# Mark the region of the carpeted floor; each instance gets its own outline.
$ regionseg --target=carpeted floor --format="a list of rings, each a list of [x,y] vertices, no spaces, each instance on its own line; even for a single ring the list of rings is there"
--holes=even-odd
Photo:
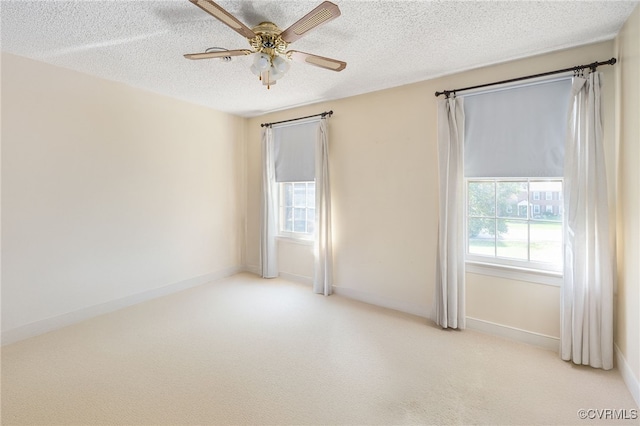
[[[578,409],[638,410],[617,370],[607,372],[565,363],[555,353],[467,330],[462,332],[440,330],[423,319],[334,296],[313,295],[309,287],[280,280],[262,280],[250,274],[241,275],[138,305],[2,348],[2,424],[116,424],[139,425],[188,424],[214,425],[221,424],[523,424],[603,424],[607,421],[579,419]],[[639,420],[610,420],[610,425],[639,424]]]

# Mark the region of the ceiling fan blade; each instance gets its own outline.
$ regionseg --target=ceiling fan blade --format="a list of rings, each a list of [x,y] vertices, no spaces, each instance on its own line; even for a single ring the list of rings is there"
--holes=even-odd
[[[308,32],[338,17],[341,13],[338,6],[328,1],[325,1],[318,6],[302,18],[288,28],[280,34],[281,38],[288,43],[292,43],[302,37]]]
[[[235,50],[223,51],[209,52],[189,54],[184,55],[185,58],[194,60],[201,59],[221,58],[226,57],[248,55],[254,52],[250,50],[243,49],[241,50]]]
[[[293,50],[286,52],[286,55],[293,60],[300,62],[303,62],[323,68],[335,71],[341,71],[346,68],[346,62],[341,61],[334,59],[311,54]]]
[[[247,38],[252,39],[257,35],[252,30],[224,9],[211,0],[188,0],[203,10],[227,25],[235,31]]]

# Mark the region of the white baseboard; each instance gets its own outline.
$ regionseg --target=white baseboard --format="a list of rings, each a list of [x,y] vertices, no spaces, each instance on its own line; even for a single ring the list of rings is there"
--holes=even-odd
[[[37,321],[8,330],[2,331],[0,339],[3,346],[9,344],[52,331],[101,315],[143,302],[157,298],[228,277],[243,271],[242,267],[230,267],[211,273],[182,281],[122,298],[91,306],[71,312]]]
[[[313,278],[311,277],[300,275],[279,271],[278,273],[278,277],[288,281],[309,285],[313,285]],[[248,265],[243,268],[244,273],[245,272],[251,273],[255,275],[261,276],[261,271],[259,265]]]
[[[261,276],[261,272],[260,267],[259,265],[246,265],[243,269],[243,271],[251,273],[256,275]]]
[[[621,374],[626,385],[637,405],[640,407],[640,380],[637,378],[635,376],[618,346],[614,344],[614,351],[615,355],[616,365]]]
[[[485,333],[536,346],[557,352],[559,351],[559,338],[533,332],[512,327],[470,317],[466,317],[466,325],[468,329],[479,331]]]
[[[279,277],[286,280],[290,281],[307,285],[313,285],[313,279],[314,278],[285,272],[279,272]]]
[[[342,296],[370,304],[399,311],[430,319],[431,317],[431,308],[425,305],[404,302],[379,296],[346,287],[333,285],[333,293]]]

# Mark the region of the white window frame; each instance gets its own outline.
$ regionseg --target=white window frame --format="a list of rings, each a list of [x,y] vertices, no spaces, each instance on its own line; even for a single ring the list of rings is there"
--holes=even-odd
[[[285,220],[285,208],[289,206],[284,206],[284,198],[283,193],[284,185],[290,184],[293,185],[303,183],[307,185],[306,190],[308,194],[308,184],[315,184],[315,181],[310,181],[306,182],[278,182],[277,188],[278,210],[278,219],[277,228],[278,230],[277,237],[288,239],[305,242],[312,242],[315,238],[315,230],[311,232],[288,231],[283,229]],[[305,221],[308,222],[309,220],[307,211],[310,207],[295,207],[295,203],[291,208],[304,208],[306,217]],[[315,195],[315,188],[314,190],[314,197]]]
[[[496,256],[486,256],[469,253],[468,225],[469,221],[468,187],[470,182],[526,182],[529,187],[531,182],[550,181],[559,181],[563,183],[563,178],[465,178],[465,210],[464,231],[467,271],[487,275],[491,275],[490,271],[495,271],[494,275],[557,286],[561,285],[563,264],[553,264],[504,258]],[[536,206],[540,210],[540,205],[533,205],[532,210],[528,209],[528,215],[526,220],[529,224],[532,222],[537,223],[546,221],[542,219],[533,218]],[[497,196],[494,217],[497,221],[498,215]],[[536,192],[528,190],[530,197],[535,198]],[[564,220],[562,226],[564,230]]]

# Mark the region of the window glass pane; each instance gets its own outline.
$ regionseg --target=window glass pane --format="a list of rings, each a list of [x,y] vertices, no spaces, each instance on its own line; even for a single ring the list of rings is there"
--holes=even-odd
[[[495,216],[495,186],[494,182],[469,182],[468,190],[469,212],[468,211],[469,216]]]
[[[294,208],[294,221],[293,232],[306,232],[306,209],[302,208]]]
[[[290,183],[281,183],[281,205],[284,206],[292,206],[293,200],[293,185]]]
[[[533,190],[544,192],[544,201],[538,201],[539,205],[534,212],[534,218],[539,219],[560,222],[562,221],[562,190],[563,190],[561,181],[531,181],[530,185]]]
[[[526,208],[528,196],[527,191],[527,182],[497,182],[497,205],[498,211],[497,216],[500,217],[527,218],[527,212]]]
[[[498,219],[497,223],[498,233],[497,256],[507,258],[528,261],[528,225],[527,221]]]
[[[294,203],[294,207],[306,207],[306,183],[294,183],[294,194],[293,199]]]
[[[475,254],[495,257],[495,219],[473,218],[469,218],[468,223],[468,249],[470,254]]]
[[[311,208],[307,209],[307,232],[312,234],[315,230],[315,210],[316,209]]]
[[[293,232],[293,209],[289,207],[288,207],[284,209],[283,218],[282,230],[289,232]]]
[[[495,263],[556,270],[561,266],[563,258],[562,253],[563,189],[562,180],[513,178],[503,180],[495,179],[469,180],[467,188],[468,211],[467,224],[468,251],[469,255],[485,256],[493,258]]]
[[[532,221],[530,225],[531,245],[530,249],[531,253],[531,261],[541,262],[556,263],[562,258],[562,223],[558,222],[540,222]]]
[[[314,208],[315,206],[315,182],[311,182],[307,184],[306,199],[306,206],[309,208]]]

